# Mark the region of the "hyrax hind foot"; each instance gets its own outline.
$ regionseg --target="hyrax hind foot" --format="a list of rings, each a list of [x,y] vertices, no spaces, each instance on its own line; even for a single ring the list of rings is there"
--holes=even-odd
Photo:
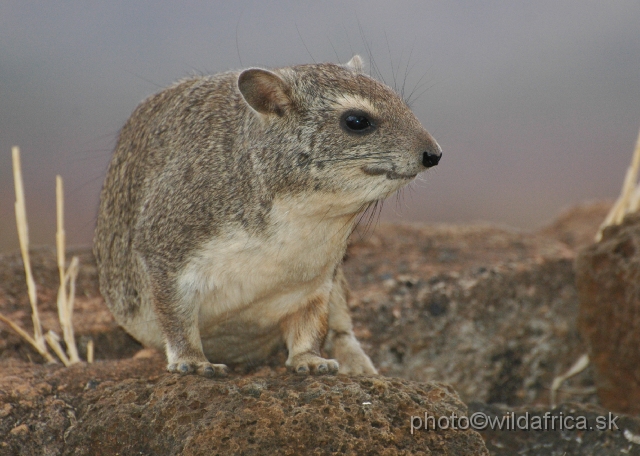
[[[195,374],[209,378],[218,377],[227,377],[229,369],[225,364],[212,364],[208,362],[177,362],[175,363],[170,363],[167,367],[168,372],[178,373],[182,375],[189,374]]]
[[[353,335],[349,334],[337,335],[333,340],[333,356],[339,360],[340,365],[339,374],[352,375],[377,375],[378,373],[371,361],[369,357],[365,354],[360,345]]]
[[[338,372],[339,366],[338,361],[331,359],[325,359],[319,356],[317,356],[311,353],[305,353],[294,356],[286,361],[286,366],[288,367],[296,373],[302,375],[306,375],[310,373],[318,375],[322,375],[329,374],[334,375]]]

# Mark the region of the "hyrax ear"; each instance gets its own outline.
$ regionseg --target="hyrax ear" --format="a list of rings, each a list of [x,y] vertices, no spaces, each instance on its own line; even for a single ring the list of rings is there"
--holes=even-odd
[[[346,63],[346,66],[354,71],[358,73],[362,73],[364,69],[364,64],[363,60],[358,54],[354,55],[350,61]]]
[[[247,69],[241,73],[238,79],[238,86],[241,93],[246,102],[256,111],[262,114],[275,114],[279,116],[283,115],[291,103],[291,99],[288,95],[288,86],[278,75],[270,71],[261,69]]]

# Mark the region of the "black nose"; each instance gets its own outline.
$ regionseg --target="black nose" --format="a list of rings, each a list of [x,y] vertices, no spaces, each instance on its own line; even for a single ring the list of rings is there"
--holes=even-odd
[[[423,151],[422,163],[426,168],[430,168],[436,166],[439,162],[442,156],[442,152],[436,153],[438,154],[428,151],[424,152]]]

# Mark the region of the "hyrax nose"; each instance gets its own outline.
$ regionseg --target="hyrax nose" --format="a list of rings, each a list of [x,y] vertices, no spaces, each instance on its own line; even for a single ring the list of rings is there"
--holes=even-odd
[[[440,146],[436,143],[432,144],[434,145],[430,145],[428,149],[422,153],[422,163],[424,167],[429,168],[436,166],[439,162],[442,156],[442,152]]]

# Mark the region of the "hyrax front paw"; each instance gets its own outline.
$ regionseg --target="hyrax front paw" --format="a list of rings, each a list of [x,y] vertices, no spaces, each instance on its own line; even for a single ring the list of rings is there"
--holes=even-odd
[[[317,375],[324,375],[329,374],[333,375],[337,374],[339,367],[338,361],[331,359],[327,359],[308,353],[303,354],[297,355],[287,360],[286,365],[288,367],[296,373],[302,375],[314,374]]]
[[[195,374],[209,378],[218,377],[227,377],[229,369],[225,364],[212,364],[208,362],[185,362],[170,363],[167,367],[168,372],[178,373],[182,375],[189,374]]]

